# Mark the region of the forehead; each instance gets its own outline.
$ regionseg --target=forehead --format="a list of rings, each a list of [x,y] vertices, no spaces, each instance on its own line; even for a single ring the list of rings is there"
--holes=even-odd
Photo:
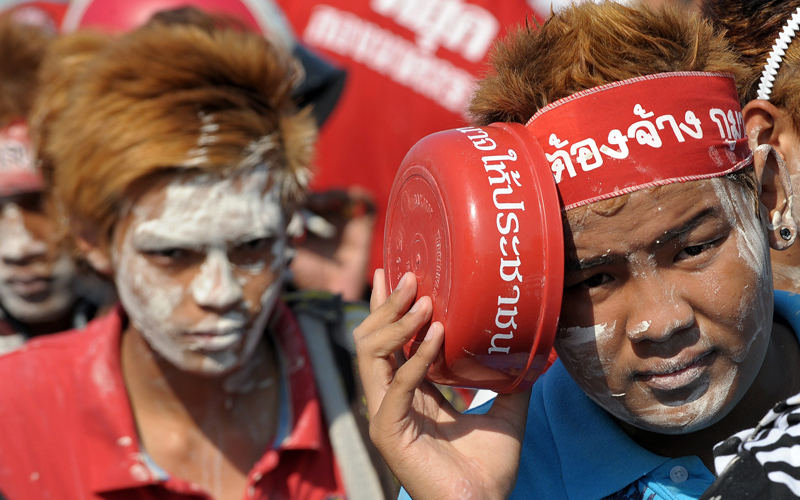
[[[610,203],[603,201],[576,209],[568,213],[565,238],[567,249],[590,248],[597,245],[608,247],[609,242],[614,242],[614,248],[627,247],[632,249],[644,244],[648,244],[699,217],[722,219],[727,217],[725,206],[714,186],[714,182],[724,182],[732,186],[733,190],[741,188],[734,183],[724,179],[715,179],[671,184],[637,191],[628,195],[627,200],[614,210],[605,210]]]
[[[181,173],[165,177],[146,189],[132,204],[129,213],[133,220],[127,231],[133,231],[135,241],[168,241],[176,245],[183,244],[189,245],[210,244],[273,236],[282,230],[285,218],[278,185],[274,182],[267,166],[259,166],[249,171],[232,176],[226,176],[210,173]]]

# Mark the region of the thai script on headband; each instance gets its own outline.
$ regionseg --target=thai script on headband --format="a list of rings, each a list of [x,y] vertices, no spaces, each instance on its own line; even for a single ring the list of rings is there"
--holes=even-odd
[[[26,171],[35,172],[34,163],[28,137],[28,130],[26,125],[16,123],[4,128],[0,129],[0,171],[4,172],[19,171]]]
[[[492,192],[493,203],[496,210],[496,225],[499,235],[499,243],[501,254],[499,266],[499,278],[508,285],[509,292],[513,292],[512,298],[498,295],[495,325],[500,331],[492,336],[488,354],[498,353],[509,354],[511,346],[500,346],[499,342],[512,340],[518,327],[515,321],[518,311],[516,305],[520,298],[520,288],[515,282],[521,283],[523,279],[520,269],[522,262],[518,246],[521,240],[517,235],[520,231],[520,222],[517,213],[525,210],[523,198],[524,194],[523,185],[520,181],[521,173],[517,170],[510,170],[514,166],[509,162],[516,162],[519,156],[512,148],[505,154],[482,156],[482,165],[487,177],[488,185]],[[476,149],[487,152],[495,150],[497,146],[485,129],[466,127],[457,129],[466,135]]]
[[[598,147],[597,142],[592,137],[570,144],[569,140],[560,140],[555,133],[551,133],[548,139],[548,143],[558,149],[553,154],[545,153],[557,184],[567,177],[575,177],[579,174],[575,164],[579,165],[581,171],[588,172],[603,166],[605,156],[618,160],[624,160],[630,155],[629,140],[633,140],[640,145],[656,149],[662,147],[663,143],[659,131],[673,134],[679,143],[703,138],[702,122],[693,111],[687,110],[680,124],[673,115],[668,114],[653,118],[655,113],[646,111],[640,104],[636,104],[633,111],[641,120],[635,122],[628,127],[626,133],[619,129],[613,129],[608,133],[606,142]],[[745,136],[744,122],[741,111],[712,108],[709,112],[709,118],[717,124],[722,139],[732,151],[735,147],[737,141]]]

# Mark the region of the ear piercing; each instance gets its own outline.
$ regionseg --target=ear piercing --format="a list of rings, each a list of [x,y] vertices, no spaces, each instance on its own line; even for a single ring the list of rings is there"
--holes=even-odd
[[[791,230],[785,227],[784,227],[780,229],[780,235],[784,240],[788,241],[792,238],[792,234]]]

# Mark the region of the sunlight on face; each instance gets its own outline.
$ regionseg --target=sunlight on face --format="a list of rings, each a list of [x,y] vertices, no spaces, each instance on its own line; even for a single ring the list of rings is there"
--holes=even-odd
[[[136,199],[115,230],[113,255],[115,278],[121,301],[131,321],[157,353],[182,370],[210,375],[227,373],[243,365],[252,355],[263,333],[277,299],[286,262],[286,224],[277,186],[272,183],[266,165],[226,179],[212,174],[179,174],[153,186]]]
[[[564,299],[556,348],[568,372],[591,398],[620,420],[641,428],[662,433],[685,433],[707,427],[727,414],[750,387],[762,364],[767,348],[772,317],[772,299],[767,236],[753,209],[752,198],[738,185],[723,178],[668,186],[633,193],[625,206],[612,216],[602,216],[589,211],[580,223],[571,223],[567,243]]]

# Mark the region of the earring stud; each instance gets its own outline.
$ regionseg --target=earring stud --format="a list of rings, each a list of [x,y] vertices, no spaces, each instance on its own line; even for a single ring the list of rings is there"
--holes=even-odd
[[[780,229],[780,234],[783,239],[787,241],[791,239],[792,235],[792,234],[791,230],[785,227],[784,227]]]

